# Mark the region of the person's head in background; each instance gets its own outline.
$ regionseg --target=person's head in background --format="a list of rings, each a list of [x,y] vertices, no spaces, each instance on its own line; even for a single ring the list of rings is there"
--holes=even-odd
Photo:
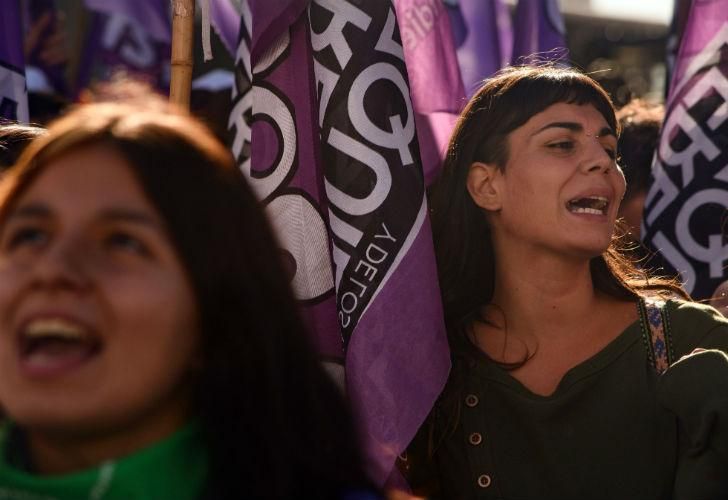
[[[22,152],[30,143],[31,141],[45,133],[45,129],[30,125],[24,125],[13,123],[0,123],[0,173],[15,163]]]
[[[206,488],[213,498],[339,498],[346,489],[366,486],[353,426],[337,388],[323,371],[310,346],[279,258],[280,252],[265,216],[230,154],[202,124],[154,98],[136,99],[134,104],[96,104],[77,109],[50,126],[48,135],[33,143],[3,181],[0,209],[0,404],[27,438],[30,457],[39,472],[67,474],[153,445],[190,422],[200,422],[210,475]]]
[[[618,144],[619,163],[622,168],[626,180],[627,190],[620,206],[619,216],[623,218],[627,230],[626,237],[633,243],[639,243],[642,217],[651,171],[651,167],[654,154],[659,142],[659,136],[664,116],[664,105],[649,102],[639,99],[635,99],[617,111],[617,117],[621,125],[622,131]]]

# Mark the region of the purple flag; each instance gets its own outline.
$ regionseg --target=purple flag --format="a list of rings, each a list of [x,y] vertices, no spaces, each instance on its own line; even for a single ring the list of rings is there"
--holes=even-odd
[[[557,0],[519,0],[516,10],[514,24],[514,43],[512,57],[512,64],[522,64],[530,61],[530,56],[536,55],[538,61],[548,60],[566,62],[568,52],[565,37],[565,24]]]
[[[395,12],[390,2],[351,2],[344,0],[315,0],[310,4],[311,36],[318,96],[321,148],[329,212],[339,323],[346,345],[346,387],[365,439],[370,475],[382,485],[392,471],[396,457],[406,447],[429,412],[445,382],[449,368],[449,355],[444,327],[425,194],[425,188],[406,67]],[[423,111],[452,111],[453,102],[461,90],[450,87],[439,95],[433,93],[434,103],[420,102]],[[444,44],[447,40],[436,15],[405,10],[403,14],[428,20]],[[454,60],[446,67],[427,66],[433,71],[454,79]],[[425,36],[417,40],[426,48],[438,38]]]
[[[0,118],[23,122],[29,122],[28,104],[25,77],[22,29],[19,0],[6,0],[0,10]]]
[[[645,244],[660,252],[656,262],[669,271],[679,272],[687,290],[697,299],[709,298],[718,285],[728,278],[728,246],[726,224],[728,217],[728,0],[694,0],[680,46],[668,99],[666,116],[652,172],[653,180],[646,199],[643,231]]]
[[[304,5],[300,6],[296,20],[291,24],[279,25],[278,36],[269,31],[266,35],[272,41],[263,49],[250,40],[263,40],[257,29],[271,29],[264,20],[265,16],[278,14],[269,3],[243,3],[243,12],[236,61],[236,86],[234,90],[234,104],[229,123],[234,135],[233,152],[258,197],[265,205],[291,269],[293,291],[303,304],[302,313],[312,333],[319,353],[328,361],[343,365],[343,344],[337,321],[336,302],[328,232],[322,168],[319,158],[317,112],[308,22]],[[297,12],[288,11],[292,20]],[[252,70],[249,64],[252,51]],[[251,17],[257,20],[252,25]]]
[[[394,8],[389,2],[365,2],[358,6],[343,0],[322,0],[290,2],[267,0],[244,5],[236,62],[236,87],[229,125],[235,136],[232,150],[271,217],[291,268],[292,284],[320,352],[339,366],[335,373],[345,385],[366,446],[369,472],[382,485],[393,471],[396,456],[403,451],[424,420],[444,385],[449,367],[449,355],[442,316],[413,109]]]
[[[234,57],[238,46],[239,30],[241,16],[237,11],[230,0],[210,0],[210,12],[211,22],[219,37],[230,54]]]
[[[87,6],[94,14],[86,40],[78,86],[83,87],[94,79],[104,79],[117,69],[122,69],[138,78],[143,79],[163,90],[168,89],[170,68],[171,46],[171,27],[170,4],[168,0],[85,0]]]
[[[484,80],[510,63],[513,44],[512,24],[509,9],[503,0],[445,0],[445,4],[450,13],[455,39],[457,43],[457,56],[466,93],[470,96],[478,89]]]
[[[415,116],[415,121],[426,185],[430,184],[439,171],[452,130],[459,114],[465,103],[465,95],[454,45],[449,17],[442,1],[395,0],[394,3],[403,46]]]

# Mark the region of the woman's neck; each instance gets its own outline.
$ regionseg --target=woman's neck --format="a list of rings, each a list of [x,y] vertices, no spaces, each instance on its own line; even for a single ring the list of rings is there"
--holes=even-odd
[[[583,324],[584,320],[594,313],[595,304],[599,299],[594,287],[588,260],[571,259],[555,255],[521,256],[511,253],[497,260],[494,296],[492,302],[500,309],[507,319],[509,335],[529,334],[539,337],[566,333],[572,329],[568,326]]]

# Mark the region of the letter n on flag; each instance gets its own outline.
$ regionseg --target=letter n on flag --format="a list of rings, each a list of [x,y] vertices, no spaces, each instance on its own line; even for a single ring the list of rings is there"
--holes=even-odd
[[[234,135],[233,152],[271,218],[291,269],[292,285],[320,353],[341,374],[363,437],[371,477],[382,485],[392,473],[396,457],[404,450],[425,418],[444,385],[450,365],[425,196],[424,181],[404,54],[394,6],[388,1],[351,2],[344,0],[256,0],[244,2],[236,65],[236,85],[229,125]]]
[[[647,246],[659,252],[654,262],[669,273],[679,273],[687,290],[697,299],[708,299],[720,283],[728,277],[728,0],[693,0],[688,20],[683,35],[670,87],[666,116],[652,169],[652,183],[645,202],[643,238]]]
[[[23,48],[23,40],[22,25],[20,13],[20,0],[4,0],[0,9],[0,119],[5,119],[22,122],[29,122],[29,117]]]

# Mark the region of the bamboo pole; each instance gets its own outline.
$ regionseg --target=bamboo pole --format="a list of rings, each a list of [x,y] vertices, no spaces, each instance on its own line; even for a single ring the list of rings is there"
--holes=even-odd
[[[195,7],[194,0],[172,0],[172,39],[171,62],[170,101],[184,108],[189,110],[193,63],[193,44]]]

